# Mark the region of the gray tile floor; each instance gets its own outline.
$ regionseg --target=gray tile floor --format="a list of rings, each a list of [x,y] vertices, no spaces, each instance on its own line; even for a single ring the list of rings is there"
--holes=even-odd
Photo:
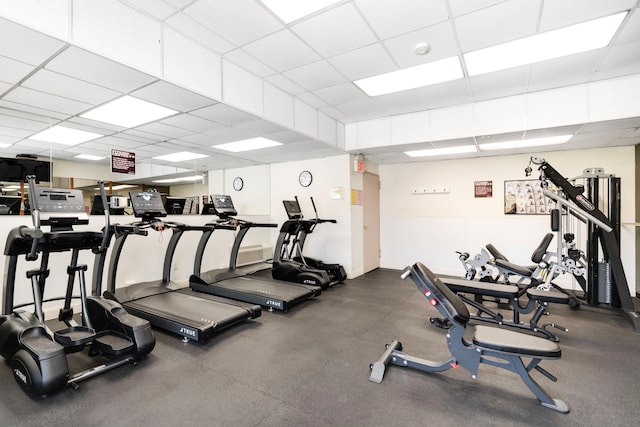
[[[334,426],[515,425],[637,425],[640,421],[640,336],[620,312],[605,309],[553,307],[552,319],[570,329],[568,333],[559,332],[564,357],[558,361],[548,361],[542,365],[559,378],[555,384],[538,374],[533,374],[548,392],[570,405],[571,413],[564,415],[541,407],[515,374],[482,364],[477,381],[461,368],[436,375],[391,366],[381,384],[368,382],[369,364],[378,359],[390,339],[400,339],[407,353],[437,361],[448,356],[443,330],[431,326],[429,317],[437,314],[409,280],[401,281],[397,270],[378,270],[324,292],[318,299],[301,304],[288,313],[264,313],[260,318],[229,329],[204,344],[183,343],[177,337],[156,331],[157,345],[148,358],[134,367],[126,366],[82,383],[79,390],[66,389],[41,401],[27,398],[13,381],[8,365],[0,370],[0,426]]]

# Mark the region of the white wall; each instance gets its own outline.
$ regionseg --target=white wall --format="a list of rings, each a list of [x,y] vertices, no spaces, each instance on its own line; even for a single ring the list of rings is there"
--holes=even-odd
[[[463,270],[455,251],[467,251],[473,255],[488,243],[492,243],[515,263],[528,264],[531,254],[549,228],[549,217],[544,215],[504,215],[504,181],[526,179],[524,172],[530,156],[526,155],[496,157],[380,166],[381,190],[381,267],[400,269],[419,260],[438,273],[463,275]],[[577,176],[587,167],[603,167],[606,172],[622,178],[622,222],[633,223],[635,218],[635,174],[634,147],[611,147],[599,149],[543,153],[539,154],[568,179]],[[621,247],[622,259],[632,296],[635,292],[635,226],[623,225],[621,232]],[[474,198],[474,181],[493,180],[493,198]],[[411,195],[410,189],[421,186],[441,186],[450,188],[449,194]],[[539,177],[535,168],[531,178]],[[580,249],[587,250],[583,244]]]

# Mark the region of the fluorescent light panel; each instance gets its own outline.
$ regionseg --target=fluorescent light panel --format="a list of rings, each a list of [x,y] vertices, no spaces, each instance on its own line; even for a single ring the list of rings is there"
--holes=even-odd
[[[214,148],[232,152],[241,152],[265,148],[282,145],[282,143],[266,138],[262,137],[258,137],[245,140],[238,141],[212,146]]]
[[[453,80],[460,79],[464,77],[463,71],[457,56],[448,58],[415,66],[354,81],[355,84],[368,95],[372,97],[435,84]]]
[[[538,146],[552,145],[566,143],[571,139],[573,135],[559,135],[561,136],[556,136],[509,141],[479,144],[480,150],[493,150],[508,149],[529,147]]]
[[[262,0],[262,3],[267,7],[287,24],[298,19],[315,12],[339,1],[340,0]]]
[[[543,33],[506,43],[463,54],[469,76],[477,75],[575,54],[607,46],[618,29],[628,12],[623,12],[617,14]]]
[[[40,132],[28,138],[28,139],[46,142],[55,143],[66,145],[75,145],[101,137],[105,135],[100,134],[57,125]]]
[[[7,148],[12,145],[10,144],[4,143],[0,143],[0,148]]]
[[[441,148],[427,149],[421,150],[407,151],[403,152],[410,157],[425,157],[445,155],[456,154],[472,153],[477,151],[475,145],[469,145],[465,146],[449,147]]]
[[[184,151],[170,154],[153,157],[153,159],[175,162],[192,160],[209,157],[206,155],[200,154]]]
[[[179,113],[177,111],[146,101],[126,95],[92,110],[80,115],[81,117],[127,128],[135,127],[143,124],[161,119]]]
[[[167,183],[186,182],[190,182],[199,181],[203,179],[203,175],[198,175],[194,176],[191,176],[175,178],[157,180],[151,181],[154,183]]]
[[[111,187],[111,190],[120,190],[137,187],[137,185],[133,185],[122,184],[118,185],[115,185]],[[99,187],[95,187],[94,190],[98,190],[99,192],[100,188]]]
[[[106,158],[103,156],[98,156],[86,154],[79,154],[73,157],[79,159],[96,161],[101,160]]]

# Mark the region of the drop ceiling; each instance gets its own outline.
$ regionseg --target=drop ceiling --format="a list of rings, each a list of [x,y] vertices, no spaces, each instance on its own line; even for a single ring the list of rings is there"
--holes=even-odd
[[[343,124],[529,93],[640,73],[640,14],[637,0],[503,0],[344,0],[287,25],[257,0],[123,0],[118,3],[157,21],[204,46],[221,57]],[[0,140],[2,156],[9,157],[23,153],[74,161],[77,153],[106,157],[98,163],[106,165],[112,148],[136,152],[136,161],[200,171],[224,169],[337,155],[345,152],[335,146],[167,82],[0,17]],[[625,10],[631,10],[609,47],[539,63],[436,85],[370,98],[355,86],[353,80],[433,61],[585,21]],[[640,144],[640,117],[529,132],[529,137],[571,132],[575,137],[562,149]],[[82,113],[126,94],[179,111],[175,115],[130,129],[81,118]],[[374,148],[363,151],[369,159],[380,164],[421,161],[407,157],[402,150],[473,144],[486,134],[471,138]],[[28,137],[56,124],[102,134],[102,138],[73,146],[37,142]],[[284,145],[243,153],[226,153],[211,146],[263,135]],[[202,160],[173,163],[156,160],[152,157],[185,150],[209,156]],[[418,43],[429,43],[429,53],[420,56],[413,51]],[[490,136],[496,141],[522,137],[522,131],[507,135]]]

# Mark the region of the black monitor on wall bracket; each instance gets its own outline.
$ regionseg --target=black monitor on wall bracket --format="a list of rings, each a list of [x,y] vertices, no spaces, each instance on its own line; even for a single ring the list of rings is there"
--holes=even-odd
[[[34,175],[37,183],[50,181],[51,169],[50,162],[46,161],[32,159],[18,158],[4,158],[0,157],[0,181],[16,182],[25,181],[27,176]]]

